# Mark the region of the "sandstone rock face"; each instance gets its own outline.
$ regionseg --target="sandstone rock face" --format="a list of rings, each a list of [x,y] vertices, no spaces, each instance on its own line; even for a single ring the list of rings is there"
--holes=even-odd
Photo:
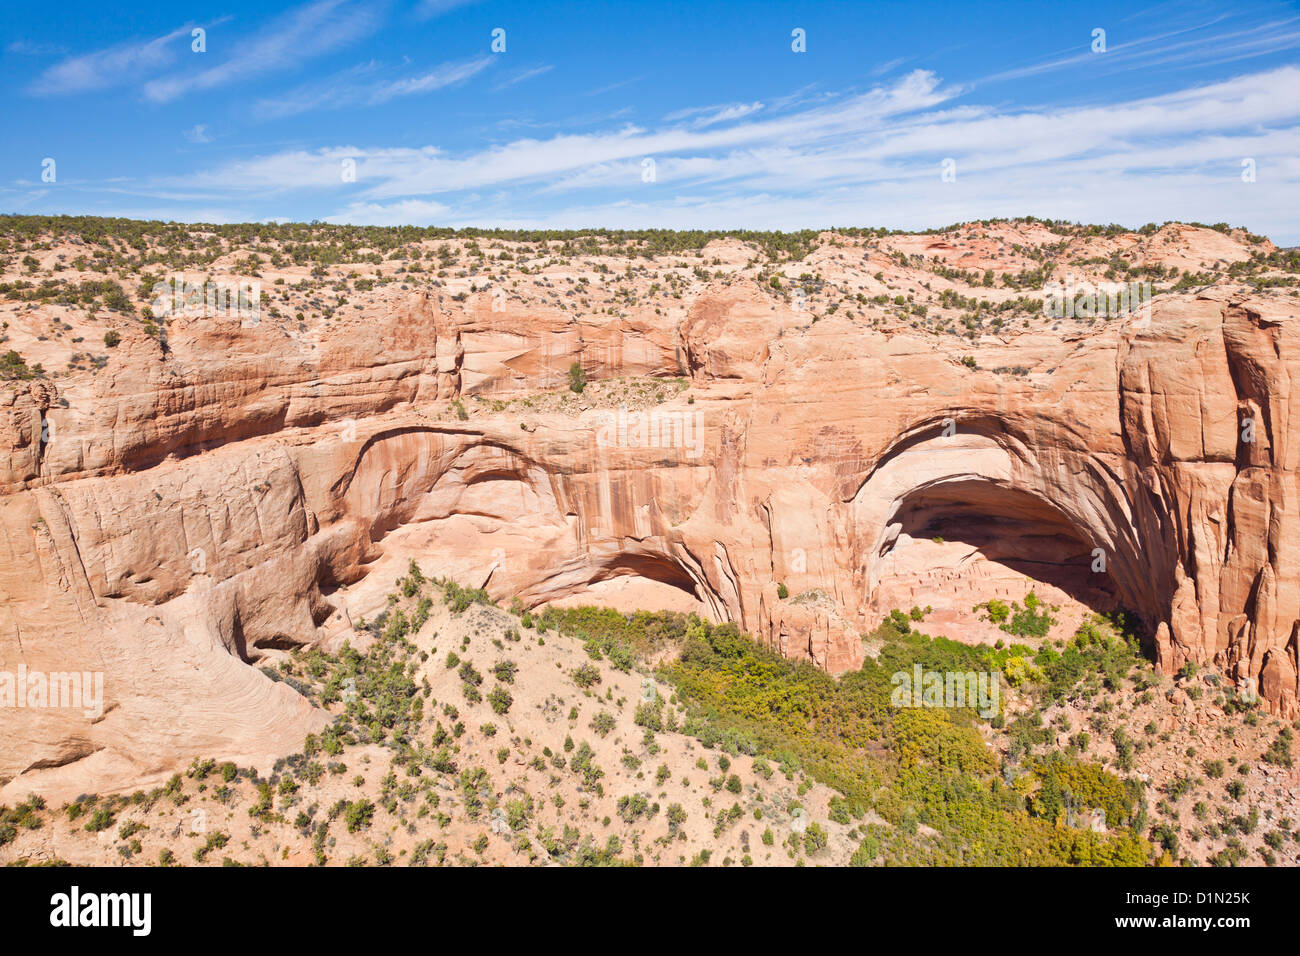
[[[1055,583],[1095,608],[1126,607],[1142,617],[1161,670],[1209,662],[1256,686],[1274,713],[1297,715],[1300,616],[1300,421],[1290,419],[1300,320],[1277,299],[1220,289],[1159,296],[1148,318],[1116,320],[1071,336],[1036,329],[971,344],[977,368],[928,333],[886,328],[840,312],[809,319],[749,275],[701,286],[682,308],[579,316],[543,304],[412,290],[372,313],[292,336],[278,325],[175,319],[165,357],[152,340],[128,341],[101,375],[8,390],[0,404],[0,671],[103,673],[101,710],[10,707],[0,720],[0,802],[32,791],[65,796],[157,782],[200,755],[263,765],[324,724],[325,716],[256,666],[287,647],[337,643],[352,631],[352,590],[414,557],[424,569],[532,606],[580,595],[594,584],[630,575],[689,592],[714,619],[734,621],[784,653],[838,673],[862,664],[863,635],[890,607],[878,599],[883,578],[922,572],[907,543],[955,538]],[[553,410],[527,397],[562,386],[574,361],[594,380],[685,377],[686,391],[642,408]]]

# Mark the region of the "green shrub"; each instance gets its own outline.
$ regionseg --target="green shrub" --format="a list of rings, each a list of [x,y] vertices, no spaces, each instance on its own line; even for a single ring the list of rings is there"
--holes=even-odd
[[[1278,736],[1260,758],[1265,761],[1282,767],[1291,768],[1293,764],[1292,750],[1293,746],[1293,733],[1289,727],[1283,727],[1280,731]]]
[[[39,363],[29,367],[21,355],[12,349],[0,356],[0,380],[28,380],[44,376],[43,368]]]
[[[1010,608],[1007,603],[996,599],[986,602],[985,607],[990,621],[1000,625],[1006,622],[1010,612]]]
[[[513,702],[512,695],[503,687],[498,685],[488,696],[488,700],[494,712],[498,714],[503,715],[507,713]]]
[[[196,850],[194,854],[194,859],[199,862],[204,862],[209,853],[214,850],[224,848],[229,842],[229,835],[221,832],[213,832],[207,836],[203,846]]]
[[[376,807],[370,800],[363,798],[356,801],[348,803],[344,811],[344,817],[348,833],[354,833],[367,828],[371,825]]]
[[[582,366],[579,362],[573,362],[569,369],[568,375],[569,387],[572,392],[580,394],[584,391],[587,383],[586,373]]]
[[[90,818],[85,825],[85,830],[89,832],[98,832],[110,828],[115,821],[114,814],[106,808],[101,807],[94,810]]]

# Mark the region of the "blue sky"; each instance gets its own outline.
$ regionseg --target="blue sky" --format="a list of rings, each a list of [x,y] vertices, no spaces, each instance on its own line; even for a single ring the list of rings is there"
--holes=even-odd
[[[278,7],[239,1],[141,4],[129,10],[97,2],[10,5],[0,44],[6,135],[0,149],[0,210],[223,222],[273,219],[523,227],[806,228],[847,225],[923,228],[974,218],[1025,215],[1133,225],[1175,219],[1242,224],[1286,245],[1300,241],[1300,11],[1285,3],[895,3],[518,3],[453,0],[328,0]],[[792,50],[794,29],[804,30],[806,51]],[[206,50],[194,52],[193,30],[203,29]],[[45,159],[54,159],[54,182],[42,180]],[[505,52],[491,49],[497,29],[504,30]],[[1255,181],[1242,181],[1247,159]]]

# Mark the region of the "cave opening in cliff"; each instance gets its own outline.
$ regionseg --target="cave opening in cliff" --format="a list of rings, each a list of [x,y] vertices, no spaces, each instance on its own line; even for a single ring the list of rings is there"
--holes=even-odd
[[[1112,573],[1097,570],[1094,540],[1055,505],[1032,493],[983,478],[944,481],[924,486],[904,496],[896,506],[882,550],[875,599],[879,607],[933,607],[932,624],[951,637],[993,641],[998,635],[979,607],[989,601],[1024,603],[1029,592],[1056,609],[1052,638],[1068,635],[1092,612],[1110,613],[1121,609],[1124,603]]]
[[[674,559],[656,554],[624,552],[612,556],[598,565],[587,584],[576,593],[548,602],[558,607],[591,605],[612,608],[626,613],[639,610],[693,613],[714,621],[722,620],[718,613],[722,605],[715,595],[702,588],[684,566]]]

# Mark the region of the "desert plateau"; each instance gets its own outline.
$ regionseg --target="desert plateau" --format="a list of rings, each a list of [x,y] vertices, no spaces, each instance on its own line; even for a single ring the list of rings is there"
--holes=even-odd
[[[1295,760],[1300,585],[1293,405],[1298,256],[1240,228],[1177,223],[1132,230],[1033,220],[971,222],[932,232],[524,232],[304,225],[201,225],[11,216],[4,225],[0,671],[11,675],[0,736],[1,859],[29,863],[576,863],[1297,863]],[[996,673],[992,707],[899,708],[897,675]],[[1130,311],[1110,316],[1092,292],[1118,285],[1133,291]],[[1070,308],[1047,308],[1039,291],[1056,281]]]

